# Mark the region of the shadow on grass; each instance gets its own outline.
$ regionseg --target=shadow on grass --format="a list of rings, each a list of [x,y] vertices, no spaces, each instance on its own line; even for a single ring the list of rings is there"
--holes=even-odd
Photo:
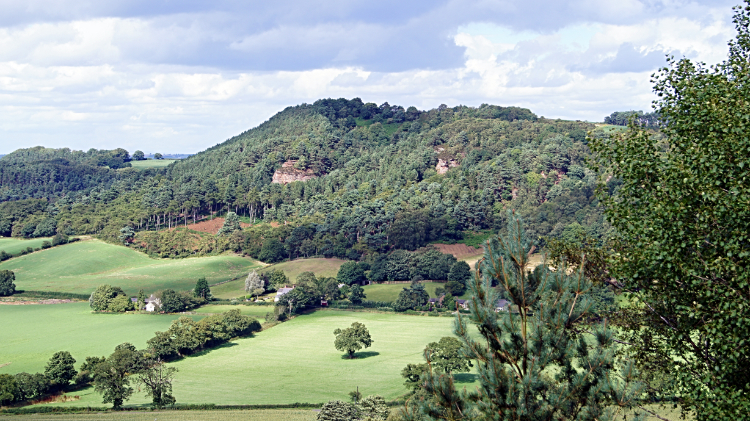
[[[453,375],[454,381],[456,383],[472,383],[476,380],[477,376],[476,374],[466,373],[458,373]]]
[[[233,347],[239,345],[235,342],[227,342],[220,345],[213,347],[205,349],[201,351],[190,354],[184,357],[185,358],[190,358],[202,356],[207,355],[213,351],[220,349]]]
[[[352,359],[361,359],[378,356],[380,352],[369,351],[365,351],[367,352],[358,352],[354,354]],[[341,359],[350,359],[347,354],[341,355]]]

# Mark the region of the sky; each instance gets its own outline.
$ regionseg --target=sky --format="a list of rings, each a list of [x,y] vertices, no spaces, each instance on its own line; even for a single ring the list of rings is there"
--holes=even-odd
[[[258,125],[285,107],[324,98],[360,98],[364,101],[432,109],[442,104],[478,106],[483,103],[527,107],[538,115],[553,118],[601,121],[614,110],[650,110],[653,96],[650,75],[665,64],[666,54],[714,64],[726,58],[728,41],[733,38],[732,7],[740,0],[565,0],[379,0],[276,1],[236,0],[106,0],[0,0],[0,150],[0,154],[31,146],[137,150],[166,153],[196,153]]]

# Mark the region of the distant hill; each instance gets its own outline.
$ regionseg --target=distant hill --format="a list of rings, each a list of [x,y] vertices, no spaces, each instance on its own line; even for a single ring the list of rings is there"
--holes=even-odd
[[[123,226],[129,225],[140,231],[180,226],[213,212],[235,211],[249,222],[267,221],[274,224],[254,227],[224,241],[201,240],[200,251],[242,250],[256,258],[270,236],[282,242],[273,259],[319,256],[353,259],[394,249],[414,250],[432,241],[460,242],[464,232],[502,229],[508,209],[517,210],[528,222],[534,241],[544,236],[563,237],[585,232],[600,238],[609,232],[593,195],[595,185],[593,173],[585,167],[587,131],[596,129],[592,123],[539,118],[528,109],[483,104],[479,107],[443,106],[430,110],[386,104],[365,103],[357,99],[322,100],[285,109],[261,125],[199,153],[180,160],[164,168],[139,171],[128,169],[113,171],[114,179],[84,183],[79,191],[69,190],[61,200],[54,189],[41,187],[35,197],[48,197],[54,202],[50,210],[60,226],[79,234],[97,234],[115,242]],[[179,232],[160,231],[143,238],[149,252],[161,255],[191,255],[199,246]],[[11,223],[28,225],[43,219],[43,215],[27,215]],[[1,189],[17,188],[12,181]]]

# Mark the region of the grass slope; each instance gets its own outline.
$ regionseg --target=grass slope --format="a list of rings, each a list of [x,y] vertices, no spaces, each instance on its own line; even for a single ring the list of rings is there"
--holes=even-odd
[[[154,420],[165,421],[233,421],[237,420],[256,421],[313,421],[317,419],[317,412],[310,409],[261,409],[257,410],[223,410],[201,411],[134,411],[79,414],[48,414],[14,415],[12,419],[43,421],[76,421],[80,420],[103,421],[150,421]]]
[[[309,259],[300,259],[289,261],[267,266],[260,270],[259,273],[280,269],[284,272],[291,282],[294,282],[301,273],[309,271],[315,273],[317,276],[334,277],[338,274],[339,267],[347,261],[335,258],[311,258]],[[243,278],[216,286],[211,289],[214,296],[218,298],[229,299],[246,295],[244,288],[244,276]]]
[[[160,160],[150,159],[139,161],[132,161],[130,162],[133,168],[141,169],[150,168],[160,168],[165,167],[177,160],[171,159],[164,159]]]
[[[379,394],[391,401],[406,392],[400,372],[409,363],[423,362],[422,351],[429,342],[451,335],[453,319],[448,317],[409,316],[383,313],[354,312],[327,310],[304,315],[259,333],[253,337],[236,340],[224,346],[171,364],[179,369],[174,381],[174,395],[179,403],[248,404],[285,404],[299,402],[319,403],[333,399],[348,400],[348,393],[358,387],[364,395]],[[342,353],[333,347],[333,329],[349,327],[355,321],[364,322],[374,339],[373,346],[358,354],[361,358],[352,360],[344,359]],[[90,389],[75,392],[81,400],[56,404],[67,406],[102,406],[100,397]],[[138,405],[146,403],[139,397],[127,404]],[[460,377],[465,381],[473,381],[474,376],[465,374]],[[459,388],[465,385],[471,387],[470,383],[458,383]]]
[[[265,272],[279,269],[284,271],[287,276],[292,281],[296,280],[297,276],[304,272],[313,272],[316,276],[335,277],[340,267],[346,260],[334,258],[310,258],[308,259],[299,259],[276,264],[265,267],[261,272]]]
[[[51,238],[37,238],[28,240],[24,239],[12,238],[4,237],[0,237],[0,250],[7,252],[5,253],[14,254],[19,252],[29,247],[34,248],[41,248],[42,242],[47,241],[51,242]]]
[[[128,294],[136,294],[141,287],[148,292],[168,288],[179,290],[187,290],[193,288],[197,279],[203,276],[212,284],[245,276],[252,269],[260,266],[257,262],[239,256],[227,255],[181,259],[152,259],[145,255],[125,247],[109,244],[95,240],[89,240],[56,247],[6,261],[0,264],[0,270],[5,269],[15,271],[17,289],[82,293],[91,293],[98,285],[106,283],[122,287]]]
[[[363,286],[367,300],[376,301],[396,301],[400,292],[405,288],[409,287],[409,284],[375,284],[371,285]],[[429,282],[424,282],[425,289],[429,293],[431,298],[437,298],[435,291],[436,287],[445,287],[445,283]],[[458,298],[464,299],[468,298],[468,293]]]
[[[263,321],[266,313],[275,311],[273,305],[264,306],[252,305],[247,306],[243,305],[205,305],[195,310],[196,314],[207,315],[212,314],[223,313],[235,309],[240,309],[241,314],[257,318],[259,321]]]
[[[88,356],[111,355],[115,346],[124,342],[129,342],[140,348],[144,348],[147,340],[151,338],[155,331],[165,331],[177,315],[129,314],[95,314],[91,313],[88,303],[76,303],[49,305],[0,305],[0,318],[2,325],[0,360],[0,373],[36,372],[43,371],[48,360],[55,352],[63,350],[69,351],[79,364]],[[197,320],[203,316],[194,316]]]

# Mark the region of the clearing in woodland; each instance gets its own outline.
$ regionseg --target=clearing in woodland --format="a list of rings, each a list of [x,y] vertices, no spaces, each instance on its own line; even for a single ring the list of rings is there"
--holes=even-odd
[[[154,159],[146,159],[148,160],[134,161],[130,161],[133,168],[141,169],[156,168],[163,168],[178,160],[170,159],[162,159],[158,160]]]
[[[0,270],[7,269],[15,272],[17,289],[23,290],[64,292],[86,294],[92,292],[98,285],[109,284],[121,287],[128,294],[135,295],[142,287],[148,294],[162,289],[189,290],[193,288],[198,278],[205,277],[212,284],[245,277],[250,270],[262,266],[257,262],[251,259],[233,255],[226,255],[178,259],[153,259],[144,254],[122,246],[113,245],[96,240],[88,240],[56,247],[5,261],[0,264]]]

